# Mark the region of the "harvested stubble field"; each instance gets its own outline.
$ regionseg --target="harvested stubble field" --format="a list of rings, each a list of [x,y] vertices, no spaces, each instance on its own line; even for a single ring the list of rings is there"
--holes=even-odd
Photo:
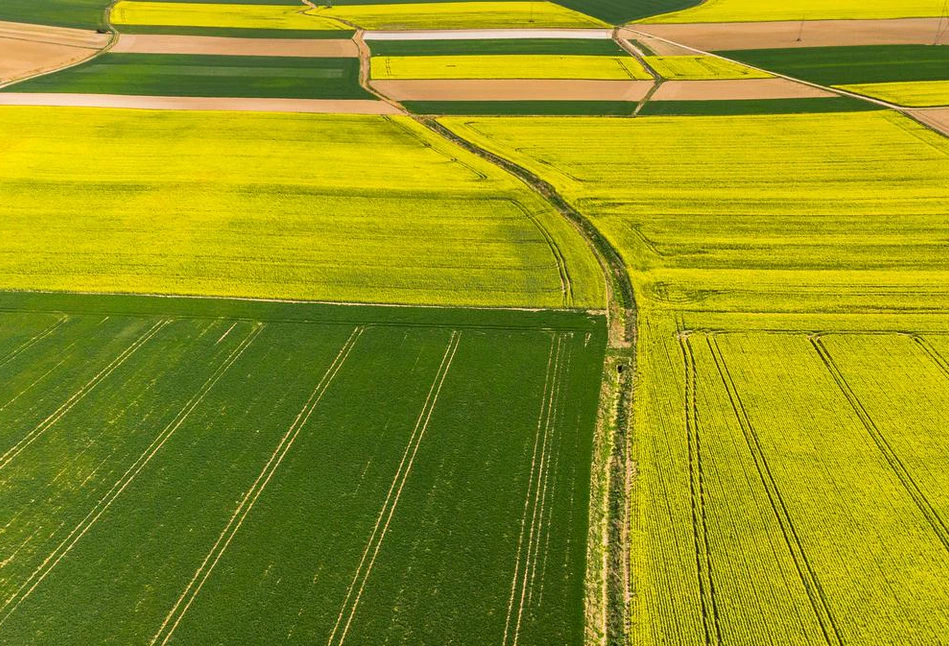
[[[6,108],[0,109],[5,153],[0,160],[0,190],[6,197],[0,211],[0,288],[16,289],[218,295],[344,301],[545,307],[603,307],[603,283],[597,262],[578,233],[526,187],[493,166],[441,140],[407,118],[371,116],[161,112],[71,108]]]
[[[592,432],[605,339],[603,318],[575,314],[323,306],[149,298],[8,294],[0,297],[0,416],[5,430],[0,447],[0,507],[7,511],[0,540],[0,644],[60,644],[64,634],[81,643],[377,643],[582,643],[583,598]]]
[[[638,644],[817,644],[939,642],[947,631],[949,548],[945,415],[949,414],[949,264],[942,248],[949,208],[949,142],[901,115],[874,113],[735,117],[650,117],[633,120],[444,118],[442,122],[463,136],[520,163],[551,182],[605,233],[626,259],[637,291],[639,315],[634,436],[635,488],[632,529],[633,641]]]

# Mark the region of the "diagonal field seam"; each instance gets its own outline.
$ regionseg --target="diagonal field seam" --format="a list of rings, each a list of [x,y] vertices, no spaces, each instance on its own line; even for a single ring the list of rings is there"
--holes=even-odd
[[[411,471],[417,453],[460,342],[461,335],[460,331],[453,331],[440,365],[402,457],[400,464],[389,490],[385,501],[343,602],[335,625],[326,644],[331,646],[339,633],[338,646],[343,645],[367,582],[396,509],[403,489]]]
[[[559,389],[558,380],[563,353],[563,335],[557,334],[552,336],[541,407],[532,450],[531,468],[522,516],[510,596],[502,641],[502,645],[506,645],[510,637],[513,644],[517,644],[532,564],[532,554],[534,553],[536,524],[541,505],[541,487],[547,460],[547,447]],[[526,538],[526,551],[522,568],[522,553],[525,547]],[[514,614],[515,600],[518,613]],[[530,526],[526,523],[530,516]]]
[[[79,402],[152,338],[163,328],[170,323],[170,318],[158,322],[137,339],[117,357],[72,395],[64,403],[0,457],[0,471],[4,468],[26,448],[53,426]]]
[[[223,555],[246,518],[294,443],[301,430],[306,424],[319,404],[358,340],[365,330],[365,326],[358,326],[353,331],[317,384],[304,405],[280,441],[262,470],[235,510],[226,526],[152,639],[150,644],[167,643]]]
[[[179,412],[177,416],[170,422],[123,475],[97,503],[87,515],[40,565],[16,592],[4,602],[0,610],[0,627],[8,619],[19,606],[49,574],[53,569],[100,518],[185,421],[220,379],[239,358],[262,330],[263,324],[258,323],[247,337],[240,343]]]

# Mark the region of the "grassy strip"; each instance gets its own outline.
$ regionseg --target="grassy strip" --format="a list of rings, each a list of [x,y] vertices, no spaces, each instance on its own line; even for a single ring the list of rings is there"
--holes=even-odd
[[[422,56],[445,55],[594,55],[613,56],[626,55],[615,41],[607,39],[488,39],[486,40],[431,40],[401,41],[373,40],[367,41],[374,56]]]
[[[826,47],[732,51],[720,52],[723,56],[775,72],[825,85],[855,84],[906,81],[929,81],[949,79],[949,47],[920,45],[880,45],[870,46]]]
[[[356,59],[336,58],[249,57],[239,56],[120,54],[108,54],[57,74],[39,77],[16,86],[15,91],[87,93],[169,96],[352,99],[367,99],[372,98],[358,83],[359,63]]]
[[[318,39],[349,39],[355,34],[355,30],[295,30],[273,29],[237,28],[173,26],[122,25],[117,27],[121,33],[130,34],[175,35],[207,36],[253,38]]]
[[[852,112],[878,110],[883,109],[871,103],[850,97],[828,98],[776,99],[748,100],[673,101],[649,101],[638,114],[649,116],[665,115],[694,116],[708,115],[713,116],[768,114],[780,114]]]
[[[410,112],[427,115],[552,115],[628,116],[632,114],[637,104],[636,102],[616,101],[539,101],[406,101],[402,103]]]
[[[0,20],[50,25],[86,29],[105,29],[104,13],[111,0],[3,0],[0,4]]]

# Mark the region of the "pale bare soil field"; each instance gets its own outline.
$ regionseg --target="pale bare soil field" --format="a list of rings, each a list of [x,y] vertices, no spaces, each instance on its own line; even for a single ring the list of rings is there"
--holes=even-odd
[[[0,21],[0,85],[74,64],[89,58],[106,46],[110,39],[109,35],[89,31]]]
[[[573,80],[525,80],[519,79],[501,80],[469,80],[450,79],[446,80],[405,80],[373,81],[373,87],[382,94],[397,101],[498,101],[543,100],[638,101],[645,97],[653,85],[653,81]]]
[[[334,58],[356,58],[359,54],[358,48],[352,40],[344,39],[278,39],[164,35],[123,34],[111,51],[116,53],[259,56],[287,57]]]
[[[384,115],[401,113],[396,108],[382,101],[351,99],[336,100],[332,99],[297,99],[265,98],[183,97],[53,93],[1,93],[0,105],[15,106],[82,107],[209,111],[233,111]]]
[[[739,50],[804,47],[910,44],[949,44],[949,30],[945,30],[945,18],[912,18],[908,19],[807,21],[794,21],[743,23],[665,24],[636,25],[634,29],[623,30],[623,37],[637,38],[636,32],[642,32],[704,50]]]
[[[939,107],[935,108],[929,108],[909,110],[909,114],[929,126],[940,131],[949,136],[949,107]]]
[[[811,86],[781,78],[765,79],[714,80],[668,81],[659,86],[651,100],[656,101],[689,100],[693,101],[710,100],[750,100],[812,98],[824,98],[837,96],[836,94]]]

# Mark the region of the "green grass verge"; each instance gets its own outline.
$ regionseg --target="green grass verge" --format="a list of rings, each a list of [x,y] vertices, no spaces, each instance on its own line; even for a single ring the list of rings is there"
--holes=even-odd
[[[949,46],[905,45],[881,45],[876,46],[823,47],[734,51],[717,52],[724,56],[774,72],[825,85],[832,85],[908,81],[926,81],[949,80]]]
[[[617,56],[626,54],[616,42],[610,39],[589,40],[585,39],[495,39],[493,40],[439,40],[405,41],[371,40],[367,42],[374,56],[415,56],[438,55],[594,55]]]
[[[311,58],[190,55],[107,54],[56,74],[39,77],[11,87],[9,91],[89,93],[165,96],[354,99],[374,98],[358,84],[359,60],[350,58]]]
[[[739,115],[852,112],[878,110],[883,108],[874,104],[851,97],[828,98],[741,100],[679,101],[649,101],[638,114],[645,116],[666,115],[694,116],[705,115]]]
[[[501,641],[505,631],[517,630],[526,643],[583,644],[583,596],[593,427],[605,346],[603,317],[551,312],[499,312],[302,305],[106,296],[0,294],[1,402],[2,507],[11,514],[0,540],[5,572],[0,591],[17,604],[2,625],[3,641],[57,644],[64,630],[92,643],[140,643],[174,636],[173,643],[203,643],[211,633],[217,641],[268,643],[275,630],[312,644],[339,635],[341,615],[352,643],[401,642],[476,644]],[[511,600],[514,580],[514,613],[497,612]]]
[[[176,26],[121,25],[116,27],[121,33],[130,34],[181,35],[256,38],[317,39],[345,39],[350,38],[355,34],[355,30],[295,30],[273,29],[233,28],[224,28]]]
[[[636,107],[637,102],[614,101],[451,101],[405,101],[401,103],[412,113],[427,115],[584,115],[627,116],[632,114]]]
[[[104,13],[111,0],[3,0],[0,4],[0,20],[18,22],[42,24],[85,29],[105,29]]]

